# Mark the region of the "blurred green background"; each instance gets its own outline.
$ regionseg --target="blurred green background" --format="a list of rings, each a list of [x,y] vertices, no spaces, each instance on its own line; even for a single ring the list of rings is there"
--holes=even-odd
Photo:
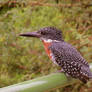
[[[92,0],[0,0],[0,87],[2,87],[21,82],[27,80],[31,79],[45,75],[47,75],[57,71],[59,68],[51,62],[45,53],[44,48],[40,40],[31,38],[19,37],[20,32],[21,33],[38,30],[38,29],[49,26],[54,26],[63,31],[63,36],[65,40],[66,41],[74,46],[78,49],[82,55],[89,63],[92,62]],[[92,92],[92,83],[85,85],[84,85],[80,83],[75,83],[74,85],[70,85],[63,88],[56,89],[56,90],[50,92]]]

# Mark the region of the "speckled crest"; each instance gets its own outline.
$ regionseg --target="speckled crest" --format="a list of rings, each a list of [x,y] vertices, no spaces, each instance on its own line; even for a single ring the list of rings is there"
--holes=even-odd
[[[47,39],[56,40],[62,41],[63,40],[62,35],[62,34],[61,30],[57,29],[54,27],[46,27],[44,28],[43,28],[39,30],[38,29],[38,33],[40,33],[42,37],[43,38]]]

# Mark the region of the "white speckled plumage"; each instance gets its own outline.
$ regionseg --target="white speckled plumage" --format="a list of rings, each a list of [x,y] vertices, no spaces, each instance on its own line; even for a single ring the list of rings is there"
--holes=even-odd
[[[73,77],[74,78],[78,78],[85,83],[91,78],[92,78],[92,74],[89,68],[89,66],[85,59],[81,56],[81,55],[74,47],[69,44],[65,42],[61,42],[63,41],[59,42],[52,42],[52,46],[51,44],[50,48],[55,58],[55,61],[58,63],[58,65],[62,67],[65,73]],[[57,62],[62,62],[60,63]]]

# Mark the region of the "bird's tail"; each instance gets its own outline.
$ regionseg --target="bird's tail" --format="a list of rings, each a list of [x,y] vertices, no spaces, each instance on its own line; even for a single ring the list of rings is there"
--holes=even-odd
[[[92,72],[90,72],[89,77],[89,79],[92,79]]]
[[[81,75],[79,79],[84,83],[87,83],[89,79],[89,77],[84,75]]]
[[[92,79],[92,73],[90,69],[88,68],[90,67],[82,67],[81,71],[82,73],[81,72],[81,77],[79,78],[82,82],[87,83],[88,80]]]

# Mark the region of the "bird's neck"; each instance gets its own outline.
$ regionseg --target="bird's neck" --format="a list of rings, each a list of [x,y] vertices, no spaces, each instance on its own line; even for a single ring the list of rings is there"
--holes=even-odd
[[[50,46],[53,41],[54,40],[48,39],[42,39],[43,44],[45,48],[45,50]]]
[[[60,41],[49,39],[41,39],[44,45],[44,47],[46,47],[50,46],[52,42],[58,42]]]
[[[58,42],[56,40],[46,39],[42,39],[43,44],[46,52],[48,55],[50,59],[51,57],[51,51],[49,49],[50,45],[51,47],[52,42]]]
[[[49,43],[56,42],[60,42],[58,40],[46,39],[41,39],[43,43],[44,42]]]

